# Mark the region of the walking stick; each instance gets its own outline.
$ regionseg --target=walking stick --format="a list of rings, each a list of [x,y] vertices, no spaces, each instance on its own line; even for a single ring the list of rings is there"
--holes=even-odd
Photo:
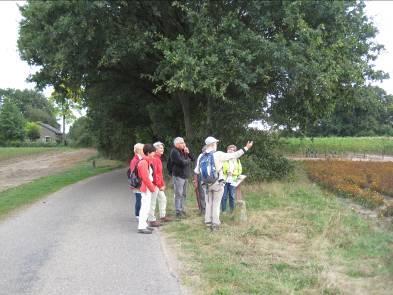
[[[196,195],[196,199],[199,211],[202,212],[202,208],[200,194],[198,187],[198,175],[195,174],[194,177],[194,182],[193,180],[195,193]]]

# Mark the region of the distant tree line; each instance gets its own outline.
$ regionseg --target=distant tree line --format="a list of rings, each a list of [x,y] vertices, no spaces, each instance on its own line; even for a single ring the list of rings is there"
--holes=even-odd
[[[322,136],[393,136],[393,95],[389,95],[381,88],[377,86],[365,86],[355,90],[350,96],[337,100],[333,110],[318,120],[312,125],[302,130],[290,130],[286,129],[283,134],[289,136],[303,136],[303,135],[315,137]]]
[[[53,104],[40,92],[34,90],[0,89],[0,143],[4,145],[8,142],[17,141],[22,141],[26,139],[33,141],[40,137],[39,127],[35,122],[42,122],[57,127],[56,114]]]

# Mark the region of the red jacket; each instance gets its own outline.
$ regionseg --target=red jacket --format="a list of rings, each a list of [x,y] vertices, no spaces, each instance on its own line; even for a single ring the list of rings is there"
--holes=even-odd
[[[137,162],[141,159],[142,159],[142,156],[140,156],[137,154],[135,154],[133,158],[130,162],[130,168],[131,172],[133,171],[135,167]]]
[[[154,172],[153,175],[153,183],[159,188],[161,188],[165,186],[165,184],[163,174],[163,169],[161,157],[159,154],[155,154],[154,160],[152,161],[153,165]]]
[[[143,159],[139,162],[137,167],[138,171],[138,175],[140,178],[142,182],[140,189],[141,192],[147,192],[147,188],[150,192],[155,192],[156,187],[153,183],[150,178],[150,172],[153,173],[152,162],[148,157],[143,157]]]

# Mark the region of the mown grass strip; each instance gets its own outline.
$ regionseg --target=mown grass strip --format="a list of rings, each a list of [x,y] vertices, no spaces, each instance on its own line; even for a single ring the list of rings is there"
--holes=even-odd
[[[54,192],[66,186],[87,178],[96,175],[121,167],[121,163],[117,161],[113,161],[100,159],[95,159],[96,163],[96,168],[94,168],[91,162],[85,162],[76,166],[75,167],[64,172],[57,173],[57,174],[41,178],[29,183],[4,191],[0,193],[0,216],[3,216],[12,211],[22,206],[29,204]]]
[[[327,154],[338,153],[346,153],[344,152],[352,153],[384,155],[393,155],[393,137],[317,137],[315,138],[283,138],[281,141],[283,145],[283,152],[286,154],[290,154],[303,155],[307,152],[315,152],[321,155],[327,153]]]
[[[179,251],[179,256],[183,263],[182,276],[183,282],[192,289],[194,294],[335,294],[345,293],[348,289],[355,289],[362,293],[386,294],[384,292],[393,288],[393,281],[389,280],[393,275],[393,232],[376,228],[371,221],[365,220],[347,208],[342,206],[335,196],[328,193],[308,181],[304,172],[297,172],[301,174],[295,181],[286,181],[245,186],[242,190],[247,202],[248,222],[239,224],[231,214],[222,215],[223,224],[218,232],[211,232],[204,226],[202,218],[195,209],[188,210],[189,215],[187,219],[169,224],[164,227],[169,243]],[[189,208],[195,208],[195,201],[193,196],[188,199]]]
[[[45,153],[72,150],[72,148],[66,147],[0,147],[0,161],[9,159],[21,156],[34,155]]]

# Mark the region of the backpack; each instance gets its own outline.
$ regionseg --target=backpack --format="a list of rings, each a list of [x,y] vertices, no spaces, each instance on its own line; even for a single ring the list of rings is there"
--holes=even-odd
[[[137,170],[138,165],[141,160],[138,160],[132,172],[130,168],[129,168],[127,172],[128,181],[129,183],[129,187],[133,189],[138,189],[141,185],[142,182],[138,174],[138,168]]]
[[[213,151],[209,153],[203,153],[199,161],[199,169],[200,173],[201,181],[204,184],[211,184],[215,183],[218,179],[219,177],[218,172],[216,169],[213,155]]]

